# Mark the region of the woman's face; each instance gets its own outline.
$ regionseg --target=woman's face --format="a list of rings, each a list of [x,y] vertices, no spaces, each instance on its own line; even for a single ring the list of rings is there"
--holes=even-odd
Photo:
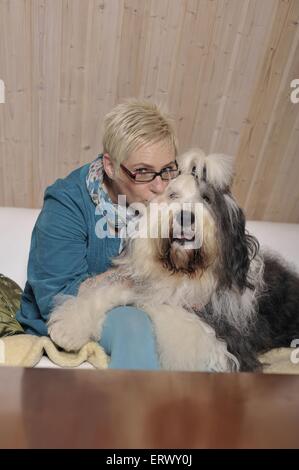
[[[114,203],[117,202],[118,195],[126,195],[127,204],[138,202],[148,203],[157,195],[161,194],[170,181],[163,181],[160,176],[156,176],[153,181],[145,183],[135,183],[123,169],[120,167],[117,176],[113,176],[114,167],[109,155],[104,154],[104,168],[109,177],[111,182],[108,186],[108,192]],[[143,145],[131,153],[127,159],[122,162],[122,165],[132,173],[138,170],[159,172],[163,169],[173,165],[175,161],[175,151],[172,145],[167,141],[162,141],[156,143]]]

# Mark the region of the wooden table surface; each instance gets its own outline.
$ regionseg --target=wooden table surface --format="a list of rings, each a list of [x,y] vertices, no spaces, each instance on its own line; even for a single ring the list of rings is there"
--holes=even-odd
[[[85,370],[29,369],[0,367],[0,448],[180,448],[299,448],[299,376],[284,375],[195,373],[179,372],[107,371]]]

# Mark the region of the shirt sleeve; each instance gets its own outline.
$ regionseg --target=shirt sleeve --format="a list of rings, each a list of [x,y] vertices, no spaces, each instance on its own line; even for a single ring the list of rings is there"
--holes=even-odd
[[[80,284],[91,275],[88,271],[87,255],[88,227],[80,206],[72,195],[65,189],[54,190],[48,188],[45,194],[44,206],[38,218],[33,232],[28,267],[28,280],[30,284],[42,318],[46,321],[54,304],[53,300],[57,294],[72,295],[77,295]]]

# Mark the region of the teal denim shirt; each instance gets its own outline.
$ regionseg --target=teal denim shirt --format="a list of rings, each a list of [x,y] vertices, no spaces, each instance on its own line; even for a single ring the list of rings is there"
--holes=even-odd
[[[99,238],[95,231],[96,224],[100,216],[96,214],[96,208],[88,192],[85,181],[89,168],[89,163],[73,172],[63,179],[59,179],[45,190],[43,207],[34,227],[32,234],[27,273],[27,280],[21,300],[21,305],[16,317],[26,332],[38,335],[48,335],[46,323],[53,305],[53,298],[58,294],[77,295],[79,286],[86,278],[106,271],[111,265],[111,259],[119,253],[120,238]]]

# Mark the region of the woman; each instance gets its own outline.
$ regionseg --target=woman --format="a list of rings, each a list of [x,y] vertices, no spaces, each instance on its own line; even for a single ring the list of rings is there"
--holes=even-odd
[[[46,189],[43,207],[33,230],[28,265],[28,279],[22,296],[20,309],[17,313],[17,319],[28,334],[47,335],[47,321],[53,305],[53,299],[58,294],[75,295],[90,282],[101,282],[111,264],[112,258],[121,252],[123,241],[121,237],[123,226],[123,206],[117,205],[119,195],[125,197],[127,205],[136,202],[148,203],[157,195],[163,192],[169,181],[178,175],[176,160],[177,149],[175,136],[170,121],[156,105],[144,101],[128,100],[111,111],[104,119],[103,153],[93,162],[75,170],[64,179],[59,179]],[[130,306],[122,306],[108,312],[102,335],[101,344],[111,357],[110,368],[147,369],[158,369],[159,367],[151,321],[145,313]]]

